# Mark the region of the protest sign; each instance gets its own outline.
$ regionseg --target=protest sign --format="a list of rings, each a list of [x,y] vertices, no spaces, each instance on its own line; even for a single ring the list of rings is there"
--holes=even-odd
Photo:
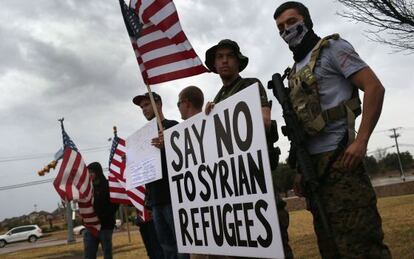
[[[185,253],[229,255],[260,258],[280,258],[284,257],[276,208],[264,126],[261,109],[258,85],[255,84],[217,104],[209,115],[201,113],[164,132],[168,172],[176,235],[179,251]]]
[[[126,139],[126,167],[125,171],[126,185],[126,189],[130,190],[134,188],[157,180],[162,178],[160,150],[152,145],[151,144],[152,139],[158,136],[158,132],[156,119],[153,119]]]

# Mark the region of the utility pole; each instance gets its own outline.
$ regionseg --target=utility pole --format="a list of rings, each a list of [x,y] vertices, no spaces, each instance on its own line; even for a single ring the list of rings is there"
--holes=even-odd
[[[121,219],[122,223],[126,222],[123,211],[123,207],[127,205],[120,204],[118,211],[119,217]]]
[[[397,131],[395,130],[401,129],[401,127],[397,128],[393,128],[389,130],[393,132],[394,133],[390,137],[395,139],[395,143],[397,151],[397,155],[400,169],[400,173],[401,179],[404,183],[405,181],[405,175],[403,170],[402,163],[401,161],[399,148],[397,139],[398,139],[399,136],[400,138],[400,134],[395,132]]]
[[[76,241],[74,237],[73,228],[72,212],[71,203],[69,200],[67,203],[66,201],[66,211],[67,229],[67,244],[72,243]]]

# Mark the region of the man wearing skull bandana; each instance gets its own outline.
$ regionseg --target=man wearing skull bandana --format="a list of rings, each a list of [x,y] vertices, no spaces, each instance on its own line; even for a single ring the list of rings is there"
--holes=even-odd
[[[312,21],[308,10],[302,3],[289,1],[279,6],[273,15],[280,35],[293,53],[294,65],[289,75],[290,97],[294,111],[308,136],[307,148],[318,175],[318,192],[333,233],[333,240],[329,240],[323,229],[320,219],[310,199],[309,208],[314,218],[314,226],[320,252],[323,258],[391,258],[390,251],[383,241],[384,236],[381,225],[381,219],[377,209],[375,192],[361,162],[366,155],[367,145],[371,134],[380,116],[385,89],[369,66],[362,60],[349,43],[335,34],[322,39],[314,33]],[[361,112],[358,89],[364,91],[361,123],[356,138],[354,127],[355,119]],[[304,194],[301,171],[297,173],[294,190],[300,197]],[[306,108],[312,102],[317,104],[317,109]]]

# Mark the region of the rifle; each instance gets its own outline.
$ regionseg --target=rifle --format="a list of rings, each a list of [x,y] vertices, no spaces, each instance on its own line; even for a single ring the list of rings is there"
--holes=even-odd
[[[281,128],[283,134],[288,137],[291,145],[289,157],[288,161],[291,168],[297,168],[302,175],[305,196],[309,199],[314,210],[321,221],[324,230],[328,240],[331,240],[336,255],[335,258],[340,258],[337,246],[334,240],[334,234],[329,222],[318,192],[319,183],[317,173],[313,165],[311,157],[306,147],[306,141],[307,135],[304,130],[293,109],[289,96],[290,89],[284,86],[283,81],[290,72],[290,68],[286,68],[282,77],[279,73],[275,73],[272,77],[272,80],[268,82],[268,89],[272,90],[274,95],[282,107],[284,120],[286,125]]]

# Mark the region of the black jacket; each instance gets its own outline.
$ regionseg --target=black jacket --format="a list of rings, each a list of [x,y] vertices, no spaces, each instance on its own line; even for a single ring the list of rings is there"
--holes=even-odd
[[[162,175],[162,179],[146,184],[147,191],[146,200],[147,205],[150,206],[166,204],[171,204],[170,193],[167,164],[166,159],[165,150],[164,147],[161,151]],[[162,122],[164,129],[167,129],[174,126],[178,124],[178,121],[164,119]]]
[[[101,225],[101,229],[114,229],[115,223],[115,215],[119,205],[110,202],[109,187],[107,180],[102,173],[100,177],[98,173],[96,177],[99,179],[94,180],[93,185],[94,198],[93,205],[96,214],[100,221]]]

